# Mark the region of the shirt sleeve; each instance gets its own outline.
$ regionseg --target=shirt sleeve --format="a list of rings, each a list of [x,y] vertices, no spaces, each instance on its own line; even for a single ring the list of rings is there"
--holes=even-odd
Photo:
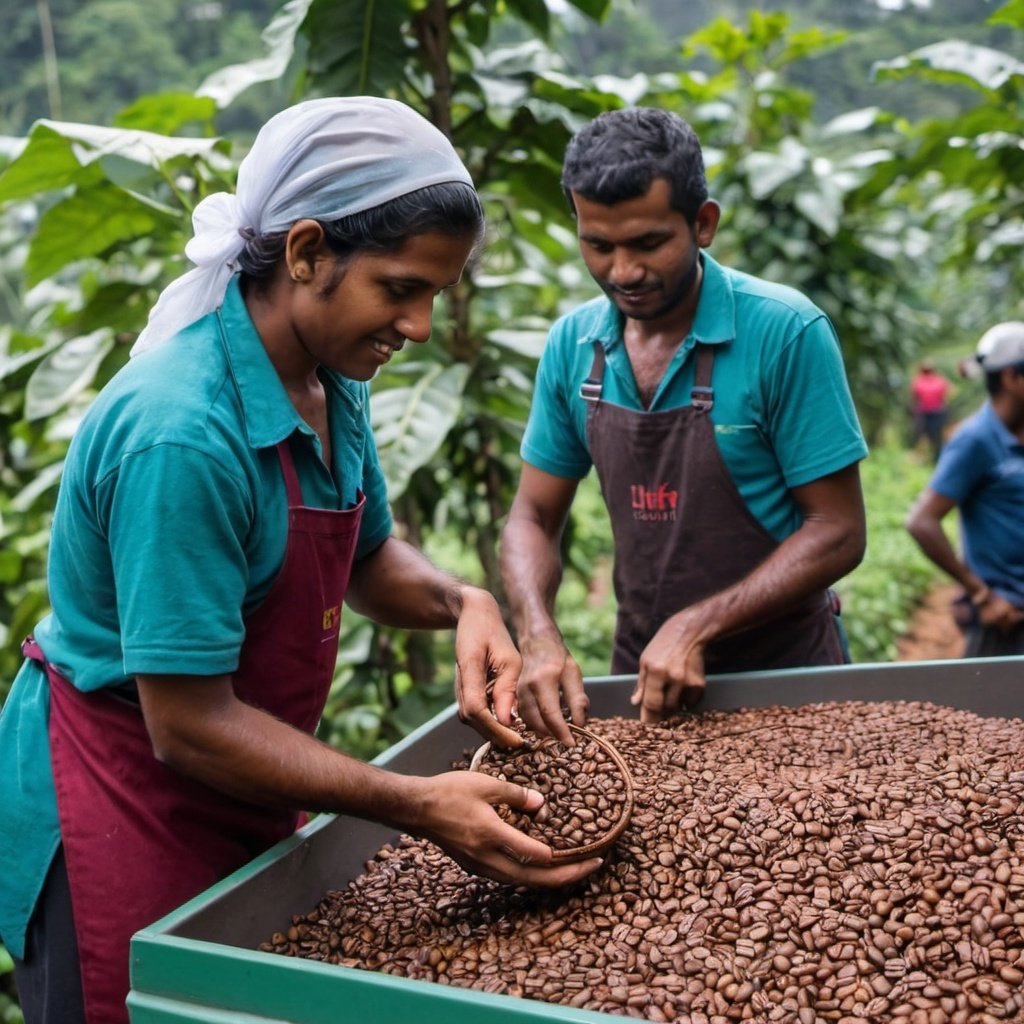
[[[798,487],[838,471],[864,458],[868,451],[851,396],[837,336],[829,320],[822,314],[802,326],[789,343],[782,346],[774,365],[769,368],[768,385],[769,435],[788,488]]]
[[[244,635],[243,608],[249,577],[245,543],[254,526],[254,502],[248,488],[217,458],[182,444],[159,444],[124,457],[118,469],[101,486],[108,506],[108,533],[125,673],[221,674],[236,670]]]
[[[575,355],[577,345],[574,339],[561,337],[557,323],[550,333],[538,366],[531,406],[520,451],[521,456],[525,462],[555,476],[577,480],[586,476],[593,464],[585,438],[585,410],[582,399],[577,396],[582,377],[577,381],[576,360],[565,357]]]
[[[988,470],[990,461],[979,438],[971,432],[956,431],[943,447],[929,485],[932,490],[961,507],[981,485]]]

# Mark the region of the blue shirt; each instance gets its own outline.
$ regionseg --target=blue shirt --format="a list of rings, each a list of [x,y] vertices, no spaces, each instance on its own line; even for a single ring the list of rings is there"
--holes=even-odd
[[[999,418],[989,401],[980,410],[961,424],[942,450],[930,484],[931,489],[958,505],[964,560],[972,570],[995,592],[1018,607],[1024,608],[1024,446]]]
[[[716,441],[727,468],[747,506],[775,539],[780,541],[800,527],[803,515],[789,491],[861,460],[868,453],[853,404],[835,331],[824,312],[795,290],[725,268],[703,252],[704,275],[692,329],[674,355],[647,411],[656,412],[689,404],[694,378],[693,348],[699,342],[715,346],[713,423]],[[624,341],[622,316],[611,301],[601,296],[560,319],[552,327],[539,366],[531,412],[520,450],[527,463],[554,475],[581,480],[592,466],[586,431],[586,404],[578,389],[591,368],[595,340],[605,348],[607,362],[602,399],[635,410],[643,410]]]
[[[319,438],[293,406],[251,322],[235,279],[230,285],[220,311],[197,321],[171,341],[130,361],[109,383],[88,410],[69,448],[54,517],[48,567],[51,613],[33,631],[47,657],[81,691],[126,683],[139,673],[218,675],[237,669],[247,616],[266,596],[282,564],[287,540],[287,497],[275,444],[289,437],[305,505],[333,509],[351,508],[360,489],[366,496],[355,558],[365,557],[387,539],[393,525],[369,419],[368,385],[321,369],[329,410],[333,466],[325,467]],[[13,955],[23,956],[25,927],[60,837],[47,737],[49,690],[45,674],[35,662],[24,664],[0,713],[0,801],[6,824],[0,836],[0,936]]]

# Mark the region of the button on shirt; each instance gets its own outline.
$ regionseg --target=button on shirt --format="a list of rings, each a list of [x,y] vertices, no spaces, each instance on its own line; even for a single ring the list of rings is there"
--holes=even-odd
[[[165,344],[130,361],[101,392],[80,424],[69,451],[54,517],[48,572],[52,612],[33,631],[48,659],[82,691],[123,684],[139,673],[217,675],[235,671],[244,637],[244,618],[265,597],[281,565],[287,540],[287,498],[275,444],[289,437],[306,506],[335,509],[352,507],[360,489],[366,496],[355,559],[378,548],[393,529],[386,489],[369,423],[368,385],[321,369],[328,404],[332,451],[331,470],[323,462],[319,437],[299,416],[276,373],[248,315],[236,278],[229,286],[222,309],[201,319]],[[25,663],[0,714],[0,800],[6,823],[0,837],[0,937],[15,955],[22,955],[25,925],[60,837],[47,740],[48,681],[36,662]]]

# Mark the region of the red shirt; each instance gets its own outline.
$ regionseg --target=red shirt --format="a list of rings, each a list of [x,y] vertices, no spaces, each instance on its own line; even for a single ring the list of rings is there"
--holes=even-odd
[[[914,397],[916,410],[921,413],[940,412],[944,407],[946,397],[950,386],[948,381],[939,374],[933,371],[922,371],[914,379],[912,385],[912,393]]]

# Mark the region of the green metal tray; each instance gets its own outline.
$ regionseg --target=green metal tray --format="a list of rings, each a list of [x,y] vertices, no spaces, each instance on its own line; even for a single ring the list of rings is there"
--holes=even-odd
[[[291,914],[311,911],[329,889],[340,888],[358,876],[382,844],[396,838],[395,831],[350,817],[323,815],[249,864],[133,937],[131,945],[131,990],[128,1001],[132,1024],[233,1024],[281,1022],[297,1024],[390,1024],[414,1013],[416,1024],[448,1024],[455,1020],[508,1024],[560,1021],[612,1024],[620,1017],[509,996],[495,995],[262,952],[256,946],[291,924]],[[877,664],[740,674],[712,678],[698,711],[841,700],[901,700],[928,701],[991,716],[1024,717],[1024,657],[996,659]],[[374,763],[405,774],[435,774],[480,744],[478,735],[459,721],[453,705],[381,756]],[[588,678],[593,717],[635,716],[628,700],[636,677]]]

